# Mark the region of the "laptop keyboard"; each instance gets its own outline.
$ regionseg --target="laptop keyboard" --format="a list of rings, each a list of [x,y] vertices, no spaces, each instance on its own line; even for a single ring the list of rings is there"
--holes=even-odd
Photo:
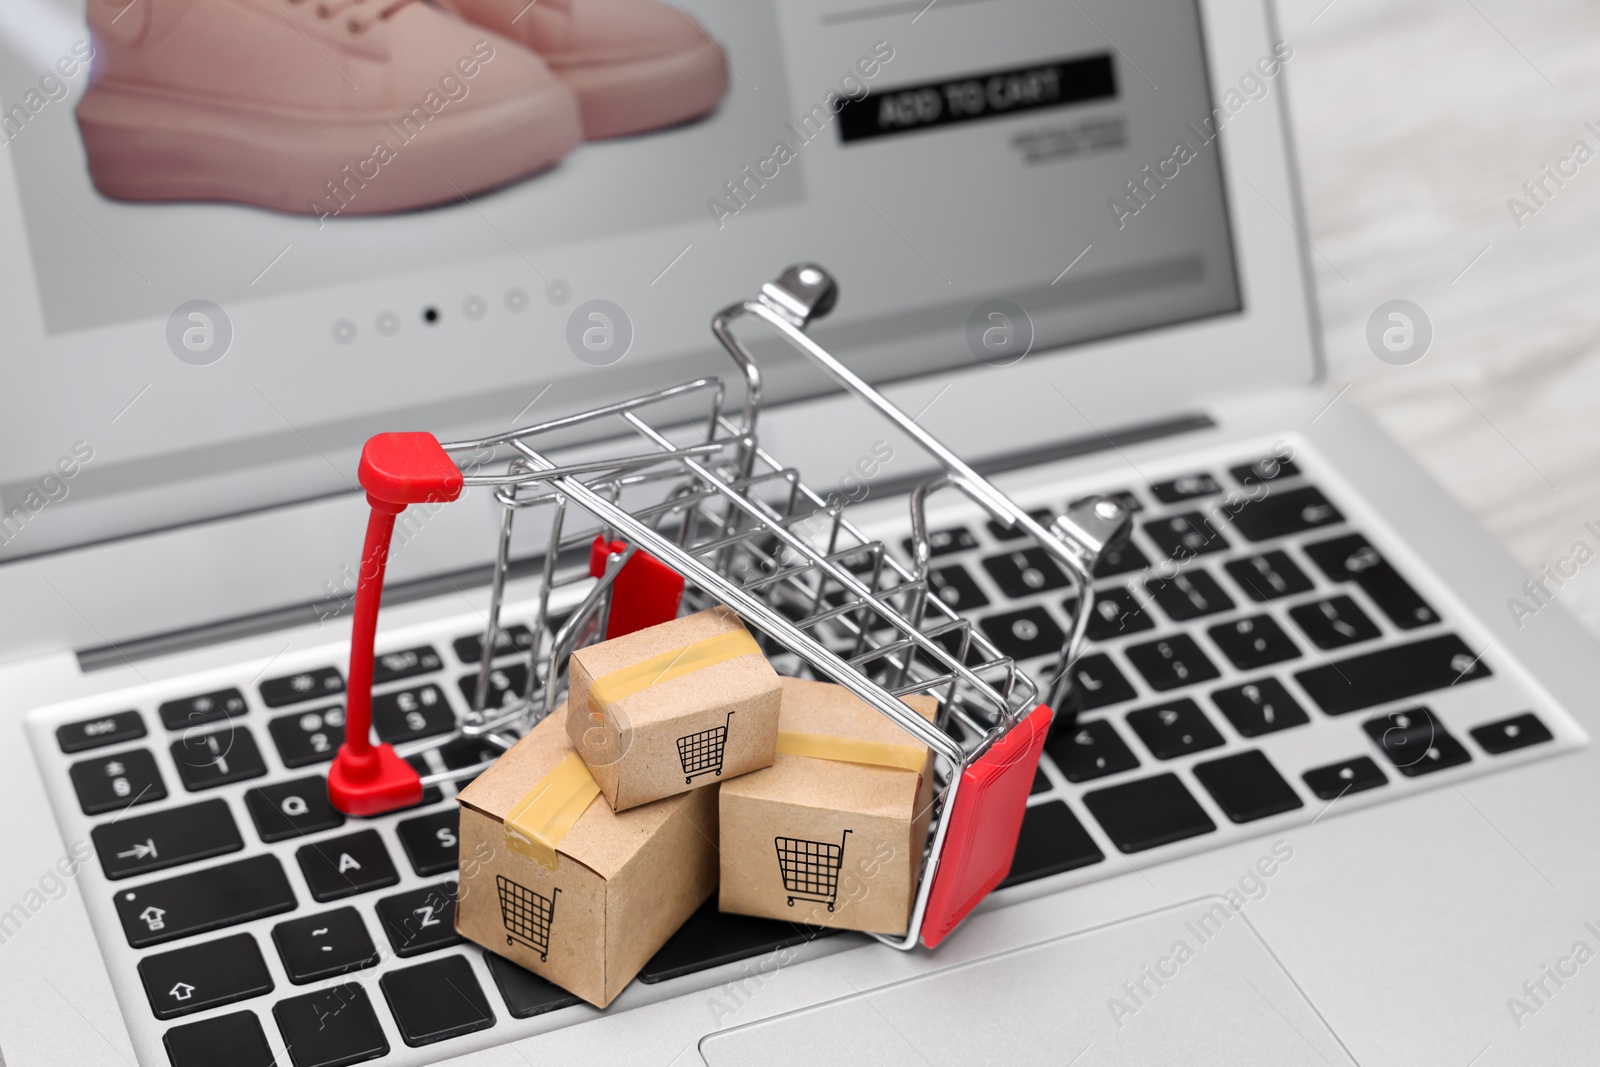
[[[1101,560],[1086,652],[1072,668],[1083,708],[1078,724],[1052,732],[1027,811],[1007,887],[1056,875],[1061,886],[1125,873],[1109,850],[1166,858],[1315,819],[1332,804],[1354,807],[1581,743],[1577,728],[1492,667],[1493,654],[1392,562],[1294,462],[1237,457],[1136,487],[1110,485],[1136,513],[1131,543]],[[453,923],[458,847],[455,783],[429,788],[417,808],[371,819],[345,817],[328,804],[324,771],[343,737],[343,672],[331,663],[309,662],[251,683],[245,670],[190,687],[170,683],[32,714],[29,722],[67,841],[87,836],[97,857],[80,879],[143,1064],[325,1067],[359,1062],[424,1063],[595,1014],[561,989],[458,938]],[[993,523],[947,519],[933,531],[930,588],[1039,679],[1051,674],[1073,606],[1071,582],[1043,552]],[[380,654],[375,673],[374,730],[391,744],[444,735],[474,695],[482,640],[460,624]],[[653,987],[825,936],[860,945],[861,936],[718,913],[713,899],[645,967],[638,980]],[[523,688],[532,630],[516,622],[497,639],[488,703],[497,707]],[[413,760],[423,772],[470,768],[484,756],[482,744],[460,741]],[[1066,504],[1040,490],[1028,502],[1043,522]]]

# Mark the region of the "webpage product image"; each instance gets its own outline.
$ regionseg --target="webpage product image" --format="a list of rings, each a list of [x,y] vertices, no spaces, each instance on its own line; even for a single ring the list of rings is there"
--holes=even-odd
[[[547,170],[587,140],[605,139],[676,126],[711,114],[727,92],[727,62],[720,47],[687,13],[654,0],[442,0],[438,7],[416,0],[287,0],[274,11],[247,0],[145,0],[136,11],[115,0],[89,0],[88,19],[99,52],[91,83],[75,111],[93,184],[107,198],[132,201],[228,201],[304,215],[373,214],[425,208],[509,184]]]

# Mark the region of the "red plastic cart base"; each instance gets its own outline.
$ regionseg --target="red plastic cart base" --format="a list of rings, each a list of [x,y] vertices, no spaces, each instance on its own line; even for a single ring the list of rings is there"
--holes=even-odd
[[[1025,809],[1052,716],[1051,709],[1042,704],[963,771],[953,808],[946,816],[948,823],[941,861],[935,874],[921,928],[921,940],[929,949],[937,946],[1006,876],[1011,866]]]

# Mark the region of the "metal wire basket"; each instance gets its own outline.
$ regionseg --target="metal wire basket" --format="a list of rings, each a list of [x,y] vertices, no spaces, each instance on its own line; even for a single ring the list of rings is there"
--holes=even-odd
[[[472,774],[488,764],[419,777],[403,759],[466,737],[503,751],[565,697],[567,660],[574,649],[616,634],[616,622],[644,591],[660,596],[659,573],[682,579],[682,611],[727,604],[753,629],[779,674],[814,677],[843,685],[936,753],[935,800],[910,923],[904,936],[879,938],[899,948],[937,944],[1005,875],[1050,717],[1069,700],[1070,667],[1083,641],[1093,597],[1090,577],[1100,553],[1126,532],[1129,515],[1115,498],[1096,498],[1075,505],[1047,529],[806,335],[806,327],[834,307],[838,288],[822,268],[801,264],[763,287],[756,298],[718,312],[711,328],[743,374],[743,409],[729,412],[723,380],[709,376],[586,412],[491,436],[439,445],[425,434],[396,435],[387,461],[370,441],[361,472],[373,506],[355,611],[346,745],[330,776],[330,792],[343,810],[370,813],[402,806],[421,785]],[[368,739],[372,642],[389,535],[396,514],[414,502],[453,498],[468,486],[492,487],[503,513],[475,700],[452,734],[388,750]],[[911,560],[903,563],[848,518],[842,500],[820,494],[761,446],[757,432],[762,396],[761,371],[732,328],[743,318],[762,321],[938,460],[941,470],[910,493]],[[1074,577],[1078,592],[1073,619],[1052,679],[1043,688],[929,589],[928,496],[949,488],[965,494],[1001,526],[1024,533]],[[524,691],[498,708],[485,710],[516,520],[530,509],[546,509],[550,522]],[[598,424],[627,442],[584,462],[558,463],[540,449],[556,433]],[[590,585],[576,609],[552,626],[551,594],[582,582]],[[928,692],[940,699],[935,721],[924,720],[898,698]],[[503,470],[484,473],[481,456],[510,454]]]

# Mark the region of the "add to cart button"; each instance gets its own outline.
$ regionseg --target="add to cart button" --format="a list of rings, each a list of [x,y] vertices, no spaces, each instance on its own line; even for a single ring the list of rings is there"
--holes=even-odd
[[[1115,72],[1109,52],[987,72],[967,74],[920,84],[884,88],[847,103],[839,112],[841,141],[845,143],[955,124],[1004,117],[1012,114],[1115,98],[1117,94]]]

